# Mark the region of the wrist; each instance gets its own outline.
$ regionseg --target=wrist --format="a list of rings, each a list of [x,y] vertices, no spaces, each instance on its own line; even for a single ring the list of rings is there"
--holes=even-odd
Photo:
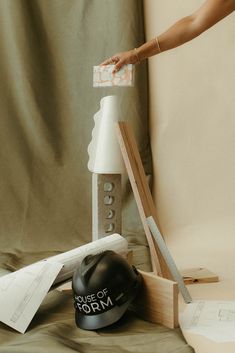
[[[136,63],[137,61],[138,63],[154,55],[160,54],[162,52],[158,37],[156,37],[151,40],[145,43],[139,47],[138,48],[134,48],[133,52],[136,59]]]
[[[138,62],[138,65],[141,61],[141,60],[138,49],[136,48],[134,48],[133,51],[136,61],[137,64]]]
[[[161,52],[162,50],[161,49],[158,37],[156,36],[154,39],[155,41],[157,53],[156,54],[162,53]]]

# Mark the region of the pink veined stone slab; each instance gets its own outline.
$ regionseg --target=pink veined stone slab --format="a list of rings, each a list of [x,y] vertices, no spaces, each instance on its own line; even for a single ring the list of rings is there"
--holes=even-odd
[[[130,87],[134,86],[134,66],[131,64],[127,64],[129,65],[124,65],[118,72],[114,73],[112,72],[114,68],[114,65],[110,65],[96,66],[93,67],[93,87],[101,87],[122,86],[130,86]]]

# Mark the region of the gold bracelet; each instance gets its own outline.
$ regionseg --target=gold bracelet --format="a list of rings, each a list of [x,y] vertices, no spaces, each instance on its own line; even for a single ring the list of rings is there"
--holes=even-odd
[[[158,37],[155,37],[155,40],[157,45],[158,53],[161,53],[161,49],[159,43]]]
[[[137,49],[138,48],[134,48],[134,52],[137,59],[137,62],[140,63],[141,62],[140,59]]]

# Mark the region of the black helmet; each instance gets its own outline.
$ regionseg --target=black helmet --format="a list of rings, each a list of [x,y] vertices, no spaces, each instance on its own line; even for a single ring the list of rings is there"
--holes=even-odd
[[[73,277],[72,286],[74,297],[74,303],[76,311],[75,318],[77,326],[83,329],[93,330],[107,326],[119,320],[135,297],[140,287],[141,279],[140,275],[134,266],[130,266],[126,260],[120,255],[110,250],[108,250],[98,254],[86,256],[79,267],[75,272]]]

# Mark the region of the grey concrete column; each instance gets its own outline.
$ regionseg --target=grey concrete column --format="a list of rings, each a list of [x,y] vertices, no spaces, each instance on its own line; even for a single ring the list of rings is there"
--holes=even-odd
[[[121,234],[122,228],[121,196],[122,192],[121,187],[121,174],[99,174],[93,173],[92,178],[92,240],[96,240],[108,235],[115,233]]]

